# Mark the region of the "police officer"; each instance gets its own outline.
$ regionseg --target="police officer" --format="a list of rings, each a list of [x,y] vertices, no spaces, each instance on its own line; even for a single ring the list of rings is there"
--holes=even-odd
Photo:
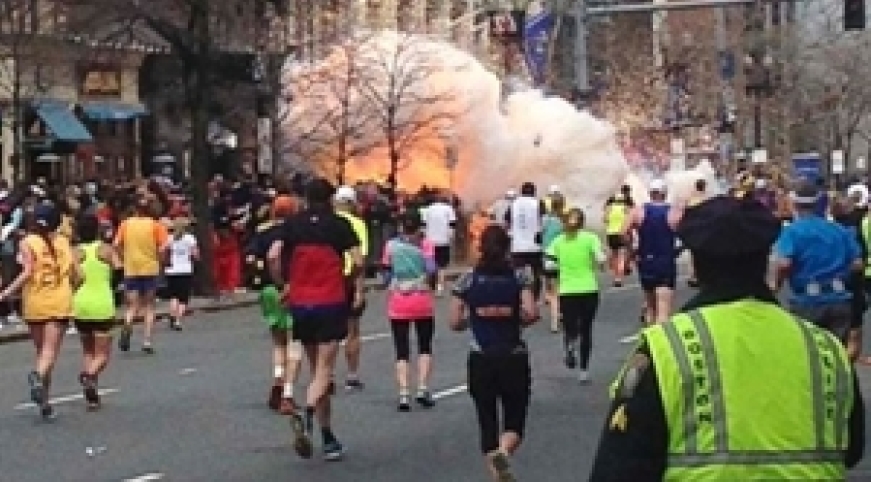
[[[795,318],[780,306],[765,280],[771,248],[780,230],[780,224],[770,211],[755,200],[716,197],[686,212],[676,232],[692,253],[701,291],[668,323],[651,326],[642,332],[640,344],[613,386],[612,402],[590,481],[658,481],[845,480],[845,467],[852,467],[861,459],[864,448],[864,408],[858,384],[844,349],[832,333]]]

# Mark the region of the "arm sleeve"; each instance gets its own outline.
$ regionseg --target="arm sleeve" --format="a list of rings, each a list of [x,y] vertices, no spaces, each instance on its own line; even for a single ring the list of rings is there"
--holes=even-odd
[[[659,392],[656,374],[652,366],[641,373],[636,387],[629,396],[619,393],[612,402],[594,461],[592,472],[589,481],[594,482],[658,482],[662,480],[666,470],[668,435],[663,405]]]
[[[855,370],[853,373],[854,398],[851,412],[849,416],[848,427],[848,443],[845,455],[845,465],[849,468],[855,467],[862,458],[865,446],[865,407],[860,387]]]
[[[774,252],[777,257],[781,259],[791,259],[795,254],[795,248],[793,238],[789,229],[783,229],[780,234],[774,245]]]

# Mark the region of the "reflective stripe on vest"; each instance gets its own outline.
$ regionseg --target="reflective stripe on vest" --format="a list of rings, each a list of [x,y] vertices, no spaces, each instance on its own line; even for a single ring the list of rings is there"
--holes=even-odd
[[[825,332],[802,321],[795,322],[803,338],[811,389],[811,419],[805,425],[782,427],[776,422],[790,419],[773,413],[769,420],[744,420],[740,408],[743,401],[727,408],[728,390],[749,390],[752,386],[724,386],[721,361],[717,351],[727,347],[727,343],[715,344],[711,328],[700,311],[693,311],[666,324],[646,330],[645,337],[658,370],[676,368],[680,379],[664,383],[661,376],[660,389],[678,390],[682,393],[663,394],[663,401],[669,425],[670,441],[666,480],[693,480],[758,479],[761,475],[781,480],[796,476],[803,480],[837,480],[843,472],[843,451],[846,447],[847,410],[852,399],[849,364],[836,339]],[[795,436],[778,440],[770,434],[792,429]],[[796,346],[797,336],[792,332],[784,349]],[[779,447],[752,446],[766,444],[765,439],[782,443]],[[746,433],[730,433],[730,429],[740,431],[745,422],[748,428]],[[718,325],[719,340],[723,340],[723,325]],[[733,363],[744,363],[735,360],[732,354],[723,354]],[[790,324],[777,323],[776,331]],[[765,423],[773,423],[771,430],[765,431]],[[732,401],[736,401],[735,392],[731,392]],[[763,324],[753,329],[766,329]],[[789,411],[789,404],[780,407]],[[790,443],[804,446],[789,447]],[[756,403],[772,402],[764,399]],[[737,330],[747,327],[733,327]]]

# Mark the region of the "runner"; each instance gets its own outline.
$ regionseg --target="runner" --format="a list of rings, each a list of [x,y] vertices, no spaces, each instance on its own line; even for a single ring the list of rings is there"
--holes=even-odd
[[[278,239],[272,245],[268,253],[270,272],[277,286],[283,287],[286,279],[288,288],[284,292],[284,302],[294,319],[293,338],[302,343],[312,371],[312,380],[308,387],[303,414],[295,413],[292,417],[296,451],[303,459],[312,457],[312,434],[316,415],[321,429],[325,459],[330,461],[342,459],[344,448],[332,431],[330,402],[333,372],[340,342],[348,336],[348,321],[347,285],[344,273],[344,253],[349,252],[352,260],[355,283],[353,307],[359,307],[363,301],[362,271],[363,263],[359,240],[347,220],[336,214],[331,204],[334,190],[330,182],[322,178],[310,180],[306,188],[306,209],[288,219],[282,227]]]
[[[272,244],[280,235],[284,220],[298,209],[296,201],[292,196],[281,195],[276,197],[272,204],[270,218],[258,226],[248,248],[248,261],[254,268],[254,277],[252,288],[260,291],[260,305],[263,318],[270,330],[272,341],[273,380],[268,400],[268,407],[285,415],[293,415],[297,409],[294,399],[294,386],[297,380],[302,353],[302,347],[299,341],[289,340],[292,327],[292,319],[281,301],[281,294],[272,279],[266,265],[266,256]]]
[[[623,283],[623,277],[626,273],[628,248],[624,232],[631,209],[631,202],[627,195],[622,192],[611,197],[606,203],[604,219],[607,243],[609,248],[609,264],[613,277],[613,286],[620,287]]]
[[[361,318],[365,310],[365,300],[355,307],[353,297],[354,293],[353,262],[346,252],[345,257],[344,273],[348,284],[346,291],[348,295],[349,312],[348,333],[344,346],[347,365],[347,373],[345,385],[345,390],[361,390],[364,386],[358,375],[362,345],[361,341],[360,324]],[[356,190],[348,186],[341,186],[337,191],[335,197],[336,212],[347,220],[353,229],[360,244],[360,250],[364,260],[368,255],[368,248],[369,234],[365,222],[355,214],[357,210]]]
[[[648,324],[666,322],[671,315],[673,295],[676,284],[677,273],[676,258],[676,239],[674,228],[680,220],[681,211],[666,203],[666,185],[663,180],[655,179],[649,185],[650,197],[651,201],[634,210],[629,221],[627,235],[634,231],[638,241],[637,258],[637,266],[642,289],[645,295],[644,321]],[[623,340],[629,343],[635,337],[628,337]]]
[[[122,222],[117,231],[114,244],[123,259],[124,280],[127,302],[125,321],[118,342],[119,349],[126,352],[130,349],[133,321],[138,315],[144,318],[144,336],[142,350],[148,354],[153,354],[152,334],[155,317],[155,302],[162,255],[166,248],[168,240],[167,227],[152,218],[150,200],[143,196],[137,200],[136,209],[133,215]]]
[[[445,284],[445,269],[451,264],[451,246],[454,237],[457,220],[457,216],[446,195],[443,193],[438,195],[432,203],[421,211],[422,220],[425,227],[425,236],[428,241],[433,244],[435,251],[435,259],[438,269],[436,284],[436,292],[439,296],[443,295]]]
[[[95,216],[85,216],[79,220],[77,224],[80,243],[76,250],[76,260],[84,276],[84,283],[76,290],[73,300],[73,305],[77,330],[80,335],[83,349],[83,370],[79,376],[88,410],[96,410],[102,407],[98,387],[99,376],[107,366],[111,354],[112,333],[115,323],[115,301],[111,283],[113,267],[121,264],[115,251],[111,245],[101,240],[99,222]]]
[[[434,246],[421,237],[422,222],[416,213],[408,213],[399,220],[400,233],[396,238],[389,241],[384,249],[383,264],[389,271],[389,277],[387,309],[396,353],[396,377],[399,388],[398,410],[402,412],[411,411],[411,397],[409,377],[410,365],[410,333],[413,325],[416,334],[418,351],[417,366],[417,389],[415,400],[422,408],[431,408],[436,404],[428,387],[432,366],[432,342],[434,334],[434,302],[429,278],[434,276],[437,268],[434,257]]]
[[[169,265],[165,268],[167,296],[170,300],[170,328],[175,331],[182,331],[183,327],[182,320],[186,314],[191,295],[193,280],[194,262],[199,259],[199,250],[197,241],[193,234],[188,232],[189,219],[185,218],[178,218],[172,221],[169,243]]]
[[[10,295],[22,288],[23,315],[37,352],[36,367],[28,376],[32,401],[39,408],[42,419],[51,420],[56,416],[49,402],[49,394],[52,372],[58,356],[65,331],[73,313],[73,285],[81,279],[81,274],[73,259],[72,249],[67,238],[55,233],[60,216],[52,205],[41,203],[35,207],[32,217],[32,228],[20,244],[19,255],[22,271],[0,294],[0,302],[9,299]]]
[[[552,333],[559,333],[561,325],[558,290],[558,268],[552,259],[545,257],[544,261],[545,295],[545,301],[550,309],[550,324]],[[554,195],[550,197],[551,201],[550,209],[543,219],[542,238],[542,246],[546,249],[563,231],[563,217],[565,213],[565,199],[560,195]]]
[[[511,239],[511,255],[516,267],[530,267],[533,278],[533,291],[536,301],[540,298],[542,283],[543,259],[541,247],[541,240],[542,218],[546,212],[544,203],[536,197],[536,187],[532,182],[522,184],[520,197],[514,200],[505,216],[509,235]]]
[[[584,230],[584,214],[579,208],[569,209],[565,219],[564,233],[558,236],[547,249],[546,257],[555,262],[559,273],[559,298],[560,314],[565,334],[565,365],[572,370],[579,363],[580,370],[579,381],[584,384],[589,383],[589,363],[592,347],[592,326],[598,309],[600,297],[597,274],[598,269],[603,268],[606,260],[599,237],[594,233]],[[578,361],[578,348],[580,348],[580,358]]]
[[[481,258],[473,270],[463,275],[454,287],[449,319],[450,327],[456,331],[472,330],[471,351],[468,358],[468,389],[476,408],[480,434],[480,446],[494,480],[500,482],[515,481],[509,460],[522,443],[530,398],[532,381],[529,352],[522,336],[522,329],[538,321],[538,308],[531,289],[532,281],[529,267],[518,271],[509,261],[511,241],[503,228],[495,225],[486,228],[482,235],[480,248]]]

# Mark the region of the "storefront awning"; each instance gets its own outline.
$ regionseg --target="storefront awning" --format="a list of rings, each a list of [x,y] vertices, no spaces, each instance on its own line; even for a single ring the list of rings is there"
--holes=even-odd
[[[147,111],[145,107],[140,104],[135,104],[116,102],[92,101],[94,102],[86,102],[81,105],[85,116],[90,119],[95,120],[128,120],[146,115]]]
[[[84,125],[79,120],[66,103],[45,101],[35,104],[36,113],[51,133],[54,140],[69,142],[89,142],[93,140],[92,136]]]

